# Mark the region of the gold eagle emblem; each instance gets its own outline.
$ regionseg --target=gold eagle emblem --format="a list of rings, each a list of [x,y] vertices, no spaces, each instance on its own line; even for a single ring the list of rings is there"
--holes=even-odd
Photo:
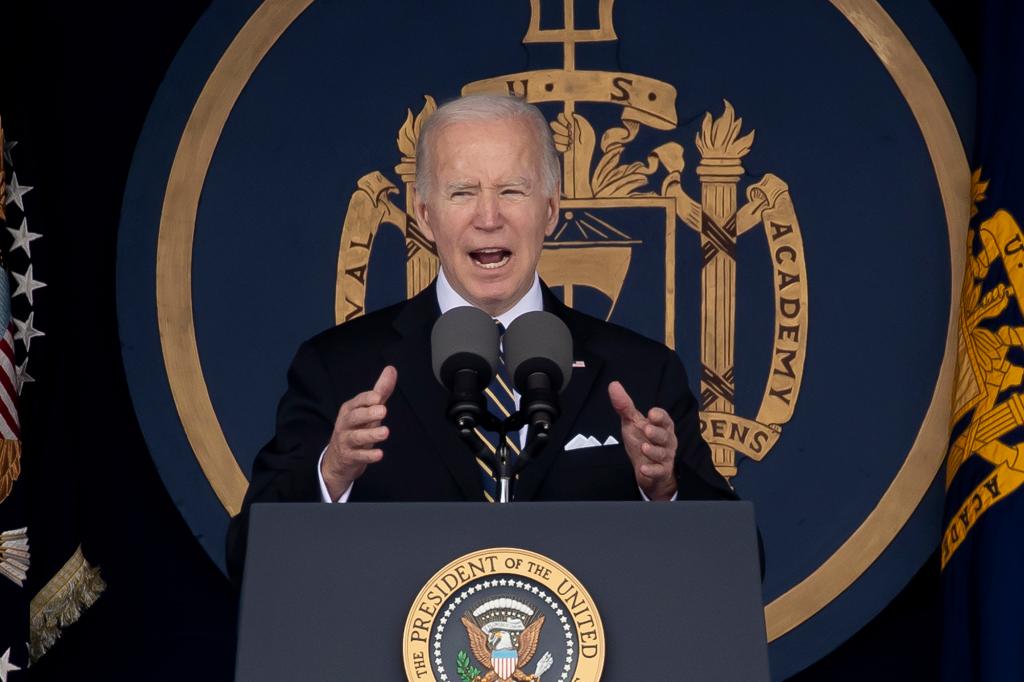
[[[514,643],[512,633],[504,629],[494,629],[488,634],[476,622],[468,613],[463,615],[461,621],[466,629],[471,651],[476,659],[488,672],[474,678],[473,682],[539,682],[541,676],[552,664],[552,656],[547,652],[538,663],[534,675],[527,675],[522,669],[533,659],[538,647],[541,628],[545,620],[544,616],[539,616],[522,630]]]

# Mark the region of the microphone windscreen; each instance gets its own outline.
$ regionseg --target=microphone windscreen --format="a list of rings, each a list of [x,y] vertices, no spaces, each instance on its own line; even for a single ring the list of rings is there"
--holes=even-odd
[[[482,382],[480,391],[489,384],[497,370],[499,347],[499,333],[494,320],[484,312],[474,307],[465,306],[454,308],[445,313],[435,322],[431,334],[432,365],[435,376],[441,384],[451,389],[454,373],[465,368],[475,371]]]
[[[534,311],[519,316],[510,324],[503,341],[505,361],[511,377],[520,393],[524,393],[526,377],[531,373],[540,371],[549,375],[554,390],[561,391],[568,383],[572,367],[572,339],[570,331],[563,321],[551,313],[540,311]]]

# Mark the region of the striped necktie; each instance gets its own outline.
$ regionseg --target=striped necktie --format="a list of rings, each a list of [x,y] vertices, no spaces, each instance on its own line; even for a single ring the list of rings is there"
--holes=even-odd
[[[502,351],[499,355],[498,371],[485,392],[489,411],[501,421],[517,410],[512,383],[509,377]],[[489,464],[478,457],[477,462],[480,467],[483,484],[484,496],[487,501],[494,502],[497,498],[497,487],[493,472]],[[476,434],[492,453],[496,451],[499,433],[486,431],[476,428]],[[520,450],[517,440],[517,433],[514,432],[506,436],[506,443],[512,454],[513,460]],[[505,328],[499,321],[495,320],[499,333],[499,344],[504,335]]]

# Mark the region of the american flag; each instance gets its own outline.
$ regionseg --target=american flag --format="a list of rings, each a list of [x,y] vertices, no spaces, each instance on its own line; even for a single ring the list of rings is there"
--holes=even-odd
[[[15,486],[22,472],[21,461],[20,423],[18,413],[18,383],[15,360],[14,331],[15,324],[12,316],[10,283],[4,249],[0,248],[0,328],[2,334],[0,341],[0,601],[4,606],[0,610],[0,679],[6,679],[14,671],[20,671],[27,667],[28,657],[26,642],[29,635],[28,620],[29,602],[25,587],[30,560],[28,532],[26,521],[26,498],[24,481]],[[2,124],[0,126],[0,227],[6,227],[12,206],[22,209],[21,188],[9,173],[10,153],[14,143],[5,143]],[[6,236],[7,230],[0,230]]]
[[[0,252],[0,326],[3,330],[3,335],[0,339],[0,436],[4,440],[20,440],[20,427],[17,408],[17,379],[15,367],[14,340],[14,322],[11,314],[9,277],[6,261],[2,252]]]
[[[20,424],[18,414],[18,384],[15,360],[14,337],[14,322],[11,313],[10,281],[3,249],[0,249],[0,327],[4,331],[0,341],[0,503],[8,498],[21,472]],[[8,529],[0,526],[0,573],[20,587],[24,584],[29,563],[27,528]],[[6,224],[6,204],[9,203],[5,171],[0,158],[0,227]],[[4,508],[3,521],[10,521],[12,509]],[[0,150],[5,150],[3,131],[0,125]]]

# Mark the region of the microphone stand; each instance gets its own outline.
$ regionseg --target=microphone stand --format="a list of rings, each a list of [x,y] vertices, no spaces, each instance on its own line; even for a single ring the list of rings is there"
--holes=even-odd
[[[556,406],[548,404],[544,407],[553,414],[546,419],[536,419],[537,409],[532,410],[528,413],[519,410],[502,420],[490,413],[482,402],[470,405],[464,400],[454,401],[448,412],[455,421],[460,437],[475,454],[490,465],[497,485],[498,503],[510,503],[513,498],[512,483],[520,472],[536,457],[549,441],[552,418],[559,413]],[[516,433],[523,425],[528,425],[526,444],[517,457],[513,457],[513,452],[508,442],[507,434]],[[499,434],[499,445],[494,453],[473,433],[478,426]]]

